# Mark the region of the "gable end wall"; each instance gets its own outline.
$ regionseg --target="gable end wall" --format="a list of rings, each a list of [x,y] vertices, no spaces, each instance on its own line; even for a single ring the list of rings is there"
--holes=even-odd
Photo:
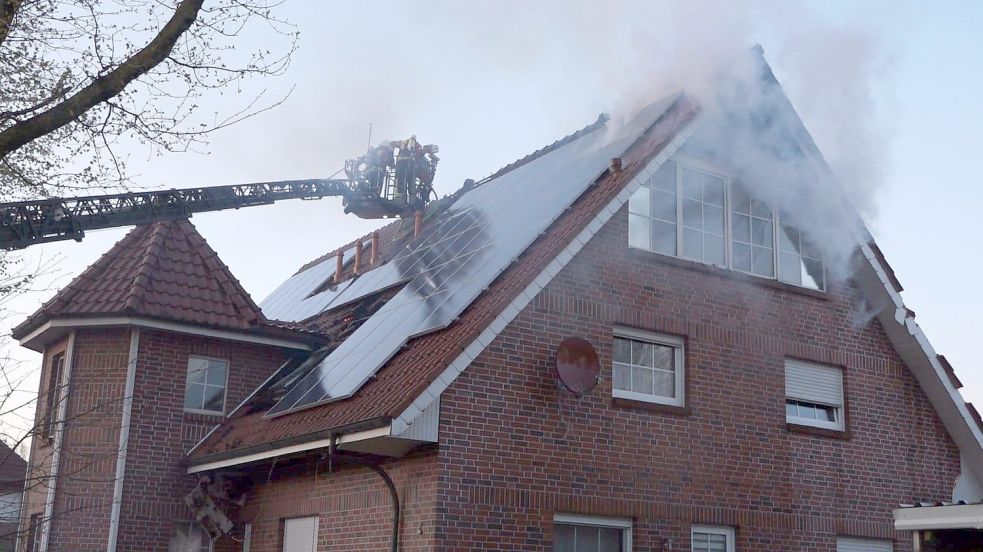
[[[837,533],[895,539],[895,550],[911,550],[909,536],[894,532],[891,511],[899,502],[948,499],[959,470],[959,454],[917,383],[891,347],[876,320],[859,329],[853,325],[859,294],[847,285],[834,285],[825,299],[739,278],[687,267],[627,246],[627,213],[624,207],[442,395],[440,467],[441,473],[437,550],[452,550],[456,543],[478,540],[479,546],[497,550],[552,550],[552,514],[566,512],[634,517],[636,550],[656,549],[668,537],[681,549],[688,549],[691,523],[737,525],[738,549],[834,550]],[[611,405],[611,334],[616,324],[686,337],[687,412],[672,414]],[[849,440],[788,432],[784,412],[784,358],[791,356],[844,366]],[[601,355],[602,381],[593,392],[579,399],[558,390],[551,371],[552,353],[562,338],[573,335],[588,337]]]

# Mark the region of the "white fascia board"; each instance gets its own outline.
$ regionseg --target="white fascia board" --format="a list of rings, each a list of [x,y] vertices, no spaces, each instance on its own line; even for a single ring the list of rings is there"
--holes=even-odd
[[[953,505],[901,508],[894,510],[894,529],[901,531],[968,529],[983,530],[983,504],[970,504],[968,505]]]
[[[93,318],[64,318],[49,320],[19,341],[22,346],[35,350],[36,340],[46,333],[53,330],[65,330],[98,327],[123,326],[132,326],[214,338],[301,350],[311,350],[312,346],[302,343],[293,341],[226,330],[215,329],[151,319],[138,317],[118,316]]]
[[[442,372],[424,392],[436,400],[464,370],[518,315],[575,256],[628,200],[631,196],[695,131],[697,125],[691,122],[645,166],[635,176],[614,198],[601,208],[599,212],[543,270],[503,310]],[[392,423],[409,426],[428,406],[420,401],[418,396],[411,405],[398,416]]]
[[[330,447],[332,438],[327,438],[298,444],[228,459],[191,466],[187,469],[187,473],[191,474],[245,464],[277,457]],[[336,446],[381,437],[387,437],[391,435],[391,427],[387,425],[382,427],[346,434],[339,435],[334,438]]]
[[[860,248],[879,285],[877,290],[866,290],[872,292],[879,291],[891,299],[897,307],[892,312],[889,306],[879,314],[878,318],[902,359],[919,382],[950,435],[962,452],[975,461],[969,463],[977,479],[983,479],[983,431],[977,426],[963,398],[950,379],[927,337],[911,316],[908,310],[900,300],[900,295],[886,277],[886,271],[868,246],[862,244]],[[859,282],[870,281],[861,277]]]

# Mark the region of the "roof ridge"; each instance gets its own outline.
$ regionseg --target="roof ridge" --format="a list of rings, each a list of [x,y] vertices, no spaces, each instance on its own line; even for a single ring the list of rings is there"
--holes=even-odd
[[[594,122],[547,145],[501,168],[477,182],[468,179],[461,187],[431,204],[450,198],[456,198],[473,189],[477,186],[499,177],[515,169],[549,153],[587,134],[605,126],[610,117],[602,112]],[[374,232],[380,232],[399,224],[403,219],[398,219],[369,233],[354,239],[302,265],[293,275],[301,273],[321,263],[335,255],[340,251],[346,250],[359,241],[363,242],[371,237]]]
[[[131,282],[124,301],[124,309],[136,312],[144,305],[144,295],[152,278],[153,272],[163,248],[163,241],[167,234],[166,224],[155,223],[150,226],[150,239],[140,258],[139,267],[136,274]]]
[[[559,148],[587,134],[605,126],[611,117],[602,112],[594,122],[578,130],[559,139],[548,145],[525,156],[501,168],[493,173],[478,181],[475,185],[480,185],[499,177]]]

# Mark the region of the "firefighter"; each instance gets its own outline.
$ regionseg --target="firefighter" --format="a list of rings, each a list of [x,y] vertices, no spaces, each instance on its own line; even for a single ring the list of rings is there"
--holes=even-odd
[[[386,174],[388,169],[393,163],[393,149],[389,142],[383,142],[371,150],[366,156],[366,164],[365,175],[371,187],[371,190],[377,195],[382,195]]]
[[[419,151],[419,155],[416,161],[416,176],[420,183],[419,188],[419,201],[425,202],[429,196],[432,189],[432,184],[434,179],[436,167],[439,158],[435,155],[439,150],[438,146],[431,144],[422,147]]]
[[[394,200],[398,202],[412,202],[416,194],[416,167],[418,158],[422,153],[422,148],[414,135],[408,139],[389,143],[393,148],[399,150],[395,162],[396,192]]]

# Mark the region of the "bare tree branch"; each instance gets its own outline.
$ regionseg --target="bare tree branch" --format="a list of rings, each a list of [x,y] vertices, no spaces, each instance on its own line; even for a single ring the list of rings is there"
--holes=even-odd
[[[0,158],[4,158],[29,142],[69,124],[96,105],[121,93],[126,86],[166,59],[181,35],[193,24],[205,0],[183,0],[167,23],[149,44],[106,75],[98,78],[68,99],[29,119],[16,123],[0,132]]]

